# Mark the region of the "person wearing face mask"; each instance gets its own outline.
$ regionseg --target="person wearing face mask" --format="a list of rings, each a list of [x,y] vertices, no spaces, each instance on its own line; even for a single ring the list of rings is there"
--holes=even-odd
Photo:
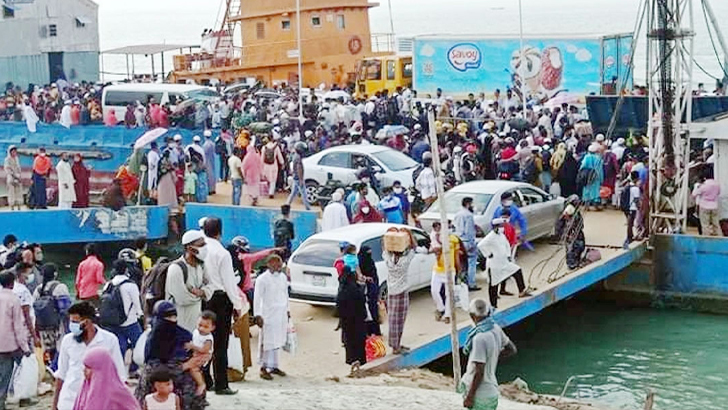
[[[467,270],[467,283],[470,291],[476,291],[482,289],[476,285],[476,275],[477,259],[478,255],[476,243],[476,230],[473,209],[473,197],[466,197],[461,200],[462,208],[455,216],[453,220],[455,231],[463,244],[467,252],[467,259],[468,263]]]
[[[491,223],[493,228],[484,239],[478,243],[478,248],[482,254],[486,256],[487,260],[487,270],[490,280],[489,294],[491,305],[497,309],[498,297],[498,285],[510,277],[514,277],[517,283],[519,293],[519,297],[524,298],[530,296],[526,288],[522,271],[520,267],[513,262],[510,243],[504,233],[503,226],[507,221],[503,218],[498,217],[493,219]]]
[[[169,266],[167,273],[165,285],[165,299],[174,303],[177,308],[178,325],[191,333],[196,327],[198,319],[206,293],[203,288],[206,284],[207,279],[204,262],[208,252],[204,234],[198,230],[189,230],[182,236],[182,244],[184,248],[184,254],[180,261],[186,266],[186,275],[180,265],[175,263]]]
[[[358,202],[358,211],[355,215],[352,222],[355,224],[359,223],[382,222],[382,218],[380,214],[369,202],[365,197]]]
[[[409,200],[407,190],[402,187],[401,181],[394,181],[392,187],[393,193],[400,201],[404,215],[405,225],[408,221],[408,217],[410,213],[410,209],[411,209]]]
[[[76,195],[74,186],[75,181],[67,153],[63,152],[60,160],[56,166],[56,170],[58,178],[58,193],[59,209],[70,209],[76,200]]]
[[[383,189],[384,196],[378,204],[378,208],[384,215],[385,222],[396,224],[405,224],[405,215],[400,201],[398,197],[394,195],[392,187],[387,187]]]
[[[13,293],[17,296],[21,303],[21,307],[25,321],[26,328],[27,328],[30,335],[30,342],[35,344],[36,347],[40,347],[40,338],[35,329],[34,320],[32,309],[33,301],[32,293],[26,285],[32,270],[33,265],[23,262],[19,262],[12,270],[15,277],[15,283],[13,289]]]
[[[281,258],[275,254],[268,260],[268,270],[256,279],[256,294],[254,302],[254,310],[256,317],[256,321],[262,329],[258,338],[259,344],[259,361],[261,366],[260,377],[265,380],[273,380],[273,375],[284,377],[286,373],[280,370],[278,357],[281,349],[286,344],[288,323],[290,317],[289,308],[287,276],[282,272],[283,265]]]
[[[509,221],[511,225],[518,226],[519,230],[518,237],[520,241],[525,240],[528,228],[526,219],[519,209],[514,203],[512,192],[506,192],[501,195],[501,205],[496,210],[494,214],[494,218],[501,218],[504,209],[508,209],[510,212],[510,217]]]
[[[70,321],[69,325],[70,333],[64,336],[60,345],[58,364],[58,369],[55,373],[55,388],[52,406],[52,410],[73,410],[75,402],[80,392],[85,378],[83,359],[89,350],[95,348],[101,348],[107,351],[111,357],[120,380],[124,382],[127,378],[126,368],[118,346],[118,340],[114,334],[97,326],[93,321],[96,315],[96,308],[88,302],[80,302],[71,306],[68,311]]]
[[[204,230],[207,252],[203,259],[206,273],[209,283],[205,289],[208,294],[207,309],[215,313],[217,318],[215,330],[213,331],[214,341],[212,365],[215,377],[214,384],[216,395],[232,395],[238,392],[229,388],[227,374],[228,359],[227,354],[232,322],[243,314],[244,303],[238,288],[238,280],[235,275],[231,254],[221,243],[223,225],[219,218],[207,217],[204,223]]]
[[[33,163],[33,167],[31,195],[31,199],[30,204],[36,209],[46,209],[47,205],[46,184],[52,168],[51,160],[47,157],[45,148],[41,147],[38,154],[35,158]]]

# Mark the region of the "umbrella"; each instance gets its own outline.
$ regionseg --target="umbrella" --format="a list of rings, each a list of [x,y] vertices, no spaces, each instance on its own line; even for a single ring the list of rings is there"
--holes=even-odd
[[[399,125],[386,125],[377,133],[376,138],[380,140],[392,137],[398,135],[406,134],[410,131],[407,127]]]
[[[160,137],[169,131],[165,128],[156,128],[149,131],[144,134],[136,141],[134,145],[134,149],[139,149],[144,147],[152,142],[157,140]]]
[[[248,128],[254,133],[266,133],[270,132],[273,127],[271,123],[267,122],[255,122],[250,124],[249,124]]]
[[[350,95],[346,92],[342,90],[333,90],[335,91],[330,91],[325,94],[324,95],[324,100],[330,100],[328,99],[337,100],[340,98],[343,98],[345,102],[346,101],[350,100]]]
[[[574,94],[561,93],[544,103],[544,107],[549,109],[559,107],[564,103],[569,104],[575,104],[579,102],[579,96]]]

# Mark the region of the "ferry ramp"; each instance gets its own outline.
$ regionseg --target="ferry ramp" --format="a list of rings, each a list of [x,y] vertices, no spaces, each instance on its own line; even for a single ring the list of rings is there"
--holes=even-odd
[[[502,297],[495,317],[497,322],[504,327],[514,324],[613,275],[641,258],[645,251],[646,245],[637,242],[627,250],[620,249],[626,235],[626,220],[620,212],[612,211],[586,213],[585,218],[585,232],[588,245],[596,247],[602,253],[602,259],[579,270],[570,272],[560,263],[565,257],[564,251],[558,246],[542,241],[536,242],[536,251],[520,250],[516,261],[522,268],[527,281],[534,290],[532,297],[522,299],[515,297]],[[336,331],[337,321],[332,308],[312,306],[304,303],[291,303],[291,315],[296,325],[299,342],[298,353],[294,356],[281,354],[282,366],[291,373],[300,376],[322,377],[346,374],[350,369],[345,363],[345,353],[342,345],[340,332]],[[411,303],[403,335],[403,344],[413,350],[407,355],[392,355],[388,348],[388,356],[366,365],[364,369],[374,372],[382,372],[402,368],[422,366],[450,353],[450,326],[434,320],[434,305],[428,288],[411,294]],[[460,344],[464,342],[471,323],[467,312],[457,309],[457,316]],[[484,289],[470,294],[470,298],[482,298],[488,300],[486,285],[488,280],[479,271],[478,282]],[[514,281],[509,279],[508,290],[517,294]],[[386,322],[382,327],[386,343],[387,327]],[[257,328],[253,328],[253,335],[257,338]],[[253,340],[254,351],[257,343]],[[550,282],[549,277],[556,280]]]

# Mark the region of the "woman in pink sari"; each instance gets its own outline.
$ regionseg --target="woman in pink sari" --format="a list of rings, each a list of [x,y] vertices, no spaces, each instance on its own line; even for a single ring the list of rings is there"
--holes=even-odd
[[[260,186],[263,169],[263,162],[259,151],[253,142],[247,147],[247,152],[242,163],[243,179],[244,183],[243,188],[243,195],[251,197],[253,206],[257,205],[258,198],[260,194]]]
[[[119,377],[114,363],[111,356],[105,348],[98,347],[88,350],[83,360],[85,378],[79,394],[74,405],[74,410],[140,410],[140,405],[126,386]]]

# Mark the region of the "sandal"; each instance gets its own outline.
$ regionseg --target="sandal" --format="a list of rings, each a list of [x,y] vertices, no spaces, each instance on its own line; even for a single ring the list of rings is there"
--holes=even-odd
[[[286,377],[287,375],[285,372],[277,368],[276,368],[272,370],[271,370],[270,374],[276,375],[282,377]]]
[[[266,370],[265,369],[261,369],[260,376],[260,378],[265,380],[272,381],[273,379],[272,375]]]

